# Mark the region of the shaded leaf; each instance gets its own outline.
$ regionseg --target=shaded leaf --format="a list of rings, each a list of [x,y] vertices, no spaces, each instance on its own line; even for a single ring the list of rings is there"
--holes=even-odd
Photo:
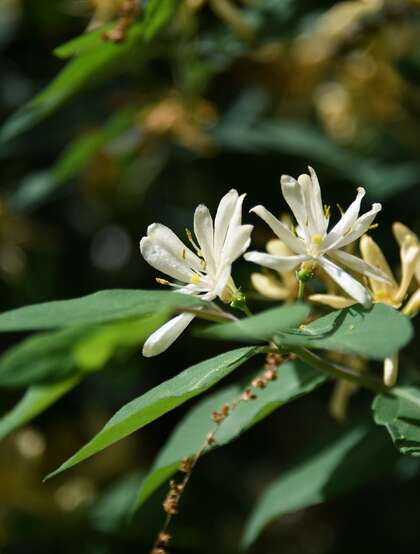
[[[360,424],[346,429],[322,446],[283,473],[278,480],[271,484],[259,500],[247,524],[242,542],[244,548],[250,546],[256,539],[266,525],[282,515],[292,512],[329,500],[350,490],[377,476],[381,471],[385,471],[394,464],[395,459],[384,440],[384,435],[369,427]]]
[[[142,44],[142,55],[145,48],[144,42],[151,40],[156,33],[168,22],[177,5],[175,0],[154,0],[147,3],[146,11],[143,19],[131,26],[123,43],[117,44],[105,41],[101,37],[102,29],[61,47],[55,51],[62,57],[76,56],[66,64],[66,65],[52,82],[42,92],[16,112],[5,122],[0,132],[0,141],[6,141],[27,130],[60,107],[66,101],[82,89],[92,85],[97,86],[100,81],[123,70],[125,63],[134,57],[134,49]],[[140,65],[143,56],[136,54],[136,63]]]
[[[377,424],[384,425],[387,429],[397,449],[403,454],[414,456],[420,456],[420,389],[413,387],[394,387],[389,394],[382,394],[377,396],[374,400],[373,405],[374,419]]]
[[[44,385],[35,385],[28,389],[20,401],[5,415],[0,420],[0,439],[2,439],[15,430],[31,420],[44,411],[78,384],[81,380],[81,376],[74,376],[65,380],[56,383]]]
[[[154,314],[159,311],[163,312],[184,307],[195,307],[209,304],[193,296],[167,291],[131,290],[116,289],[100,291],[90,295],[74,299],[48,302],[23,307],[0,314],[0,331],[14,331],[37,330],[99,323],[126,318]]]
[[[143,482],[137,497],[135,508],[139,508],[161,484],[177,471],[181,459],[192,455],[201,447],[208,433],[214,429],[214,424],[211,419],[211,413],[219,408],[225,403],[229,403],[238,397],[243,389],[238,384],[223,389],[201,401],[186,415],[173,432],[161,450],[149,473]],[[278,379],[274,381],[265,389],[258,392],[257,398],[251,402],[242,402],[236,408],[220,426],[217,433],[215,446],[219,446],[229,443],[258,422],[269,415],[277,408],[313,390],[325,381],[326,377],[315,370],[299,362],[288,362],[280,367]]]
[[[367,310],[359,305],[350,307],[343,310],[335,311],[307,325],[302,325],[300,329],[290,333],[279,333],[275,340],[279,346],[286,347],[296,345],[361,355],[373,359],[383,359],[392,355],[406,345],[413,335],[412,325],[408,318],[390,306],[383,304],[376,304]]]
[[[257,347],[245,347],[224,353],[188,368],[170,380],[166,381],[122,407],[107,423],[104,427],[95,437],[48,477],[55,475],[81,462],[121,439],[136,431],[195,396],[201,394],[260,351]]]

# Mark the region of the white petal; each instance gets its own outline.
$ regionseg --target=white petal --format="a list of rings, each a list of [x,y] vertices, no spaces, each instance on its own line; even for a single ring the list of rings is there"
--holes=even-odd
[[[220,260],[224,260],[229,256],[226,253],[226,249],[229,250],[232,242],[236,241],[237,233],[237,229],[241,227],[242,215],[242,207],[244,199],[246,195],[242,194],[237,200],[227,231],[224,243],[220,252],[217,252],[218,258]]]
[[[194,273],[189,266],[186,260],[182,259],[182,257],[177,258],[170,252],[163,247],[159,242],[155,242],[152,238],[147,237],[143,237],[140,242],[140,249],[143,256],[150,265],[159,271],[173,278],[174,278],[189,284]]]
[[[194,232],[197,238],[203,256],[207,263],[207,268],[209,272],[215,272],[216,264],[215,266],[214,251],[213,220],[207,207],[202,204],[196,208],[194,216]]]
[[[254,251],[246,253],[244,257],[246,260],[277,271],[281,272],[285,271],[289,271],[293,269],[298,265],[303,262],[311,259],[308,255],[290,256],[283,257],[279,256],[275,256],[267,254]]]
[[[323,256],[318,258],[318,262],[333,280],[347,293],[358,302],[366,307],[371,306],[371,297],[368,290],[360,283],[344,270],[325,257]]]
[[[356,198],[346,211],[341,217],[337,224],[333,227],[329,233],[323,246],[327,249],[328,248],[350,230],[355,223],[358,217],[360,210],[361,202],[365,194],[365,190],[361,186],[358,190]]]
[[[229,281],[231,277],[231,265],[226,265],[219,275],[217,281],[214,286],[212,293],[217,296],[223,301],[224,297],[225,297],[224,293]],[[214,298],[203,298],[207,300],[211,300]]]
[[[200,260],[176,235],[172,230],[164,225],[156,223],[152,223],[147,230],[147,236],[159,244],[176,258],[180,258],[184,260],[197,272],[200,268]]]
[[[398,352],[391,357],[385,359],[383,368],[384,382],[386,386],[391,387],[395,385],[397,381],[399,364],[399,357]]]
[[[332,251],[328,251],[328,255],[337,261],[340,262],[356,272],[361,273],[376,280],[384,282],[388,284],[392,284],[392,282],[388,276],[382,271],[378,268],[374,266],[369,264],[361,259],[344,251],[340,250],[336,250]]]
[[[322,200],[321,190],[317,176],[313,168],[309,166],[308,169],[310,174],[311,182],[311,206],[312,214],[314,217],[314,224],[315,224],[317,233],[324,237],[328,221],[325,216],[324,211]]]
[[[410,317],[417,313],[420,309],[420,288],[415,292],[413,294],[406,304],[403,309],[403,313],[408,316]]]
[[[281,187],[284,198],[292,211],[300,227],[304,230],[307,228],[308,222],[308,215],[307,213],[304,192],[301,185],[293,177],[286,175],[281,175]]]
[[[215,253],[219,253],[223,246],[229,226],[233,216],[238,198],[238,193],[235,189],[231,189],[226,195],[224,195],[219,204],[215,218],[214,227],[214,249]]]
[[[294,252],[302,255],[305,251],[305,247],[303,242],[297,237],[280,221],[269,211],[261,205],[258,205],[250,211],[255,213],[268,224],[275,234]]]
[[[142,352],[145,357],[150,357],[155,356],[165,351],[181,334],[195,317],[195,314],[183,313],[170,320],[154,332],[146,341],[143,347],[143,351]]]
[[[408,237],[409,237],[412,243],[414,244],[419,242],[417,235],[413,232],[405,225],[399,222],[395,222],[392,226],[393,234],[399,245],[401,247]]]
[[[253,225],[242,225],[236,227],[229,235],[226,240],[226,243],[223,249],[221,264],[231,264],[245,252],[249,246],[251,241],[250,236],[253,229]]]
[[[376,216],[376,215],[382,208],[381,204],[377,203],[372,205],[372,209],[361,216],[357,220],[354,224],[352,230],[344,237],[340,238],[335,242],[327,246],[325,250],[342,248],[344,246],[353,242],[363,235],[368,230]],[[323,249],[325,246],[324,242]],[[329,234],[327,238],[328,241]]]

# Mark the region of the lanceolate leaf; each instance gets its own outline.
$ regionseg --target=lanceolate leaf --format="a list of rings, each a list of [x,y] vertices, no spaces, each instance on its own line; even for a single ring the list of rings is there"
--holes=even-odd
[[[258,347],[246,347],[227,352],[190,367],[175,377],[163,383],[127,404],[116,413],[93,439],[48,477],[55,475],[77,464],[148,424],[191,398],[200,394],[212,386],[250,358],[259,352]]]
[[[0,420],[0,440],[21,426],[30,421],[35,417],[44,411],[78,384],[81,380],[81,376],[74,376],[65,380],[56,383],[44,385],[37,385],[29,388],[20,401],[5,415]]]
[[[37,330],[100,323],[126,318],[148,315],[184,307],[195,307],[207,304],[195,297],[167,291],[133,290],[122,290],[117,289],[102,291],[76,299],[47,302],[24,307],[0,314],[0,331],[14,331]]]
[[[291,329],[299,325],[308,315],[310,310],[308,306],[300,303],[295,303],[297,304],[284,306],[267,310],[257,315],[245,318],[235,322],[215,325],[208,328],[203,332],[200,335],[210,338],[225,340],[234,340],[248,342],[255,342],[255,340],[269,340],[277,333]]]
[[[105,325],[89,327],[79,327],[43,333],[25,339],[16,345],[10,348],[0,356],[0,387],[10,387],[25,386],[40,382],[61,380],[66,376],[82,371],[96,371],[102,368],[115,354],[134,348],[138,349],[151,332],[163,323],[163,315],[158,313],[153,315],[134,320],[113,322]]]
[[[377,424],[384,425],[387,429],[397,449],[403,454],[414,456],[420,456],[420,389],[413,387],[394,387],[388,395],[378,395],[373,402],[374,419]]]
[[[228,403],[237,398],[243,389],[240,385],[235,385],[223,389],[200,402],[187,414],[174,431],[160,452],[150,472],[143,482],[136,501],[135,508],[139,508],[160,485],[178,470],[180,459],[193,455],[201,447],[208,433],[213,430],[215,426],[210,417],[212,412],[220,408],[224,403]],[[242,402],[237,407],[221,425],[217,433],[215,446],[220,446],[232,441],[245,431],[279,407],[311,391],[327,379],[315,370],[299,362],[290,362],[280,366],[278,379],[262,390],[257,393],[257,399],[249,402]]]
[[[246,526],[242,544],[244,548],[250,546],[256,539],[266,525],[282,515],[329,500],[350,490],[391,467],[395,459],[392,452],[388,448],[383,434],[364,425],[357,425],[346,429],[337,436],[285,472],[275,482],[271,484],[258,502]]]
[[[408,318],[393,308],[384,304],[375,304],[371,309],[365,309],[361,306],[355,306],[342,310],[333,312],[291,333],[279,333],[275,340],[278,345],[284,347],[296,345],[361,355],[373,359],[383,359],[390,356],[405,346],[413,335],[412,325]]]

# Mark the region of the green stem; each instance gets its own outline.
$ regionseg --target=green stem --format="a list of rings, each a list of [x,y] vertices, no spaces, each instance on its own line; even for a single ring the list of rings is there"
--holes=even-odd
[[[335,378],[346,380],[366,388],[376,393],[385,392],[389,390],[380,380],[365,374],[362,374],[352,369],[338,366],[327,361],[305,348],[297,346],[289,349],[294,353],[303,361],[315,368]]]
[[[305,283],[304,281],[299,279],[298,298],[298,300],[303,301],[304,299]]]
[[[241,309],[245,313],[247,317],[249,317],[253,315],[246,303],[244,303]]]

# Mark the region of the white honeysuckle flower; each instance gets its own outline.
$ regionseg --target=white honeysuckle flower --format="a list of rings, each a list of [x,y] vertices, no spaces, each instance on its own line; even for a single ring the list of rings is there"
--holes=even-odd
[[[323,206],[319,182],[314,170],[309,166],[310,175],[302,174],[297,180],[287,175],[281,176],[281,186],[283,195],[294,215],[298,224],[294,232],[275,217],[261,205],[255,207],[251,210],[262,218],[295,255],[287,256],[278,256],[257,252],[248,252],[244,259],[278,271],[289,271],[299,266],[305,271],[311,272],[317,264],[345,291],[358,302],[366,306],[370,306],[371,300],[369,290],[336,263],[346,266],[354,271],[379,280],[388,281],[388,277],[381,270],[346,252],[341,249],[356,240],[370,228],[376,215],[381,209],[381,205],[377,203],[367,212],[359,217],[361,203],[366,191],[360,187],[355,200],[342,215],[337,224],[328,232],[329,208]]]
[[[142,255],[151,266],[183,284],[171,283],[164,279],[156,278],[159,283],[174,287],[178,292],[197,296],[204,300],[213,301],[218,297],[225,303],[230,303],[238,291],[231,276],[231,264],[244,253],[250,244],[250,237],[253,225],[242,225],[242,206],[245,195],[240,195],[233,188],[220,201],[214,222],[207,207],[201,204],[196,208],[194,216],[194,239],[191,232],[187,229],[187,236],[195,252],[186,246],[171,229],[161,224],[154,223],[147,228],[147,236],[141,239],[140,248]],[[169,321],[152,334],[146,341],[143,347],[143,356],[150,357],[162,353],[176,340],[194,318],[194,314],[182,313]]]

